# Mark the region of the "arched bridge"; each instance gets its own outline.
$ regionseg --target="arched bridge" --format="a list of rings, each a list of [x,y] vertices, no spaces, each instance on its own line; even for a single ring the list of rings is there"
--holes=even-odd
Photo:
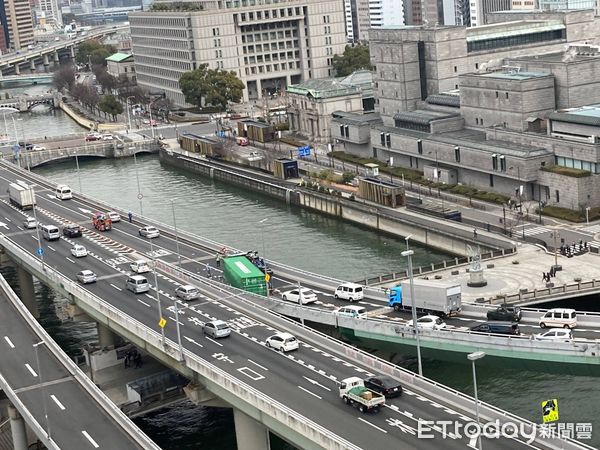
[[[38,105],[47,105],[55,108],[59,103],[59,99],[58,94],[54,93],[55,94],[45,94],[34,96],[27,96],[25,95],[4,100],[0,100],[0,110],[9,108],[16,109],[20,112],[26,112]]]

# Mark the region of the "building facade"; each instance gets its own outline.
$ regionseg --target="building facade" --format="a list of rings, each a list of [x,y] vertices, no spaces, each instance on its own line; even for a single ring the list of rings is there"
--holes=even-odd
[[[125,81],[131,84],[135,84],[137,80],[133,55],[124,53],[116,53],[106,58],[107,66],[107,72],[111,75],[123,82]]]
[[[333,55],[342,53],[347,42],[345,16],[343,3],[336,0],[294,0],[274,3],[258,0],[206,1],[202,11],[155,11],[132,13],[129,17],[138,84],[154,91],[161,90],[179,106],[185,105],[185,99],[179,88],[179,79],[185,72],[195,70],[201,64],[208,64],[211,69],[220,69],[234,72],[245,83],[244,101],[261,99],[265,93],[271,93],[305,80],[332,76]]]
[[[32,13],[30,4],[28,0],[5,0],[4,4],[6,13],[9,43],[10,48],[17,50],[23,49],[34,42],[33,27]]]

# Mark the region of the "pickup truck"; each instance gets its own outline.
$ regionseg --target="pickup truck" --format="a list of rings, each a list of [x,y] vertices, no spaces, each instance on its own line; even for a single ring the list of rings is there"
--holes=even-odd
[[[521,311],[519,306],[499,305],[496,309],[488,311],[486,315],[488,320],[505,321],[518,322],[521,318]]]
[[[385,395],[373,391],[365,387],[363,379],[356,377],[351,377],[342,380],[339,389],[339,396],[347,404],[358,408],[361,413],[372,412],[378,412],[380,407],[385,405]]]

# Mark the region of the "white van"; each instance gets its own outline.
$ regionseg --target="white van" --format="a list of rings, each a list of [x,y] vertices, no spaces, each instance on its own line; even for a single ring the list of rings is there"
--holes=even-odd
[[[349,300],[350,302],[362,300],[364,296],[363,288],[361,285],[353,283],[343,283],[336,288],[334,295],[335,299],[340,299]]]
[[[49,241],[57,240],[60,239],[60,233],[58,227],[57,227],[53,225],[41,225],[41,230],[43,238]]]
[[[57,199],[66,200],[71,199],[73,198],[72,193],[72,192],[69,186],[65,185],[58,185],[56,189],[55,195]]]
[[[571,329],[577,326],[577,319],[576,310],[572,309],[562,308],[555,308],[547,311],[539,320],[539,327],[544,328],[548,327],[555,328],[560,327],[565,328],[569,328]]]
[[[151,269],[147,261],[145,260],[136,260],[130,264],[130,267],[132,271],[139,274],[146,273],[151,271]]]
[[[140,275],[133,275],[127,278],[126,284],[126,288],[131,291],[135,293],[143,293],[149,291],[149,286],[148,282],[146,278]]]

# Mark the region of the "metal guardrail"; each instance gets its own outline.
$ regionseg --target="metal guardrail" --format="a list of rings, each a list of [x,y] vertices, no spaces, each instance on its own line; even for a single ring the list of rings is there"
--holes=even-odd
[[[269,397],[188,350],[184,350],[185,366],[202,376],[225,391],[271,417],[323,447],[334,450],[361,450],[356,446],[286,406]],[[160,334],[94,295],[82,287],[46,265],[46,271],[42,270],[41,262],[5,236],[0,234],[0,241],[6,252],[21,263],[28,271],[47,284],[58,288],[65,293],[76,298],[88,307],[105,317],[112,323],[129,331],[149,345],[178,361],[179,350],[176,343],[166,338],[164,347]],[[141,433],[129,419],[101,392],[90,390],[90,394],[102,404],[107,403],[107,412],[112,416],[124,422],[124,426],[134,427],[130,433]],[[51,340],[49,347],[68,360],[67,366],[72,374],[85,387],[94,386],[91,382],[66,355],[62,354],[58,345]],[[143,448],[156,448],[149,440]],[[8,285],[0,282],[0,286],[6,289]],[[20,310],[25,314],[25,307],[21,304]],[[29,319],[34,320],[30,313]]]

